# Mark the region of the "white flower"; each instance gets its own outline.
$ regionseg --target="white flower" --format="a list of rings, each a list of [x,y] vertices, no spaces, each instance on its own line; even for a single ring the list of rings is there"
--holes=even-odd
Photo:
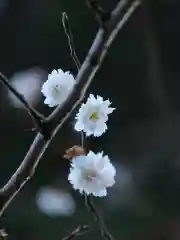
[[[48,107],[54,107],[61,104],[65,101],[72,90],[75,84],[75,80],[73,76],[73,75],[68,72],[64,72],[60,69],[56,70],[53,70],[51,74],[48,75],[48,79],[43,85],[41,91],[46,98],[44,102],[46,104],[50,106]]]
[[[17,72],[10,78],[10,82],[15,89],[24,96],[24,97],[28,102],[29,103],[34,106],[37,104],[40,98],[41,81],[46,73],[43,69],[37,68],[33,68],[25,70],[18,72]],[[24,108],[24,106],[19,100],[12,92],[8,91],[8,97],[12,105],[17,108]]]
[[[79,191],[82,195],[84,193],[88,195],[91,194],[97,197],[102,197],[107,195],[107,191],[106,188],[114,185],[115,181],[114,176],[115,178],[116,171],[114,167],[110,162],[108,156],[103,156],[103,152],[96,154],[94,152],[90,151],[86,156],[82,156],[74,157],[72,160],[70,171],[68,178],[68,179],[73,186],[74,189]]]
[[[36,198],[36,202],[38,207],[40,211],[52,217],[54,216],[55,217],[61,215],[66,216],[70,216],[74,213],[75,209],[75,204],[74,200],[71,195],[67,192],[63,190],[54,188],[49,186],[47,186],[39,189]]]
[[[88,136],[93,135],[97,137],[101,136],[107,129],[107,127],[106,123],[108,119],[108,114],[112,113],[115,108],[108,107],[112,104],[109,100],[104,101],[102,97],[98,96],[95,99],[94,95],[90,94],[85,104],[83,103],[80,108],[78,113],[77,114],[75,119],[77,120],[75,126],[75,130],[78,131],[84,131],[87,137]]]

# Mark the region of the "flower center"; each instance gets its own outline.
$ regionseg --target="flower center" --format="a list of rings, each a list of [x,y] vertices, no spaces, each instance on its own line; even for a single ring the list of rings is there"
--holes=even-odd
[[[97,121],[99,118],[98,112],[93,112],[90,117],[90,120],[95,121]]]
[[[87,172],[86,179],[90,181],[91,181],[97,177],[97,175],[96,171],[90,170]]]
[[[52,94],[55,98],[57,96],[59,92],[58,85],[56,85],[52,87]]]

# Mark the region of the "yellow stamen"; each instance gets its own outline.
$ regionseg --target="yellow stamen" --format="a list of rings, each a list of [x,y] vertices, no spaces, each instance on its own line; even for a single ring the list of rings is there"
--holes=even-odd
[[[90,121],[91,120],[95,121],[99,119],[98,113],[97,112],[93,112],[90,117]]]

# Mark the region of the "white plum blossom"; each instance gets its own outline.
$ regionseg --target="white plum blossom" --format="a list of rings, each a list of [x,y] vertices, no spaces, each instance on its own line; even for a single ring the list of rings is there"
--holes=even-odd
[[[107,191],[106,188],[114,185],[116,172],[115,168],[110,162],[110,160],[108,156],[103,156],[103,152],[95,154],[94,152],[90,151],[87,155],[75,157],[72,160],[70,171],[68,178],[68,179],[73,186],[74,189],[79,191],[81,194],[85,194],[89,195],[91,194],[97,197],[102,197],[107,195]]]
[[[115,108],[108,107],[112,104],[111,103],[108,99],[104,101],[102,97],[98,95],[96,99],[93,94],[90,94],[86,102],[82,104],[75,118],[77,120],[75,124],[75,130],[79,132],[79,131],[83,131],[86,135],[87,136],[94,135],[92,136],[98,137],[102,135],[107,129],[107,127],[106,123],[108,119],[108,115],[112,113]]]
[[[64,72],[60,69],[56,70],[53,70],[51,74],[48,75],[48,77],[47,81],[43,84],[41,91],[46,98],[44,102],[46,104],[50,107],[54,107],[58,105],[60,105],[66,100],[68,96],[71,92],[75,84],[75,80],[73,76],[73,75],[68,72]]]
[[[63,216],[70,216],[74,213],[75,209],[75,202],[73,198],[70,193],[61,189],[50,187],[52,186],[46,186],[39,189],[36,198],[36,202],[37,206],[41,212],[51,217],[54,217],[62,215]]]
[[[35,106],[38,102],[40,98],[40,92],[42,79],[43,79],[46,73],[44,70],[36,67],[34,67],[32,68],[14,73],[9,80],[12,85],[19,93],[23,95],[26,100],[33,106]],[[24,106],[21,101],[17,98],[16,97],[12,92],[8,90],[8,99],[13,106],[17,108],[24,108]]]

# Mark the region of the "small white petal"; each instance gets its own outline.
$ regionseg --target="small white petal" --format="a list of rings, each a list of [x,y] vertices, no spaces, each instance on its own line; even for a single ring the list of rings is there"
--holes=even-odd
[[[106,188],[109,187],[113,186],[115,182],[114,178],[116,173],[114,166],[110,163],[108,156],[103,156],[103,152],[96,154],[94,152],[90,151],[86,156],[82,156],[74,157],[72,160],[70,171],[68,178],[69,182],[72,184],[74,189],[79,191],[82,195],[84,193],[88,195],[91,194],[97,197],[102,197],[107,195],[107,193]]]
[[[80,155],[82,156],[77,156],[72,159],[72,164],[70,164],[74,167],[78,167],[79,168],[83,167],[86,163],[86,156]]]
[[[115,182],[114,177],[114,176],[111,171],[107,170],[105,170],[100,174],[100,178],[103,183],[108,187],[109,187],[113,186]]]
[[[96,192],[95,191],[93,195],[97,197],[103,197],[107,196],[107,192],[106,188],[104,188],[101,190]]]
[[[94,136],[97,137],[101,136],[102,134],[106,132],[107,128],[107,124],[104,122],[100,122],[102,123],[98,123],[95,130],[94,131]]]
[[[84,127],[83,128],[83,124],[79,121],[77,121],[74,127],[76,131],[80,132],[81,131],[82,131]]]
[[[50,107],[54,107],[63,103],[67,98],[73,89],[75,84],[75,80],[73,76],[73,75],[68,72],[64,72],[60,69],[56,70],[53,70],[51,74],[48,75],[48,79],[47,80],[43,85],[41,91],[46,98],[44,102],[46,104]]]

